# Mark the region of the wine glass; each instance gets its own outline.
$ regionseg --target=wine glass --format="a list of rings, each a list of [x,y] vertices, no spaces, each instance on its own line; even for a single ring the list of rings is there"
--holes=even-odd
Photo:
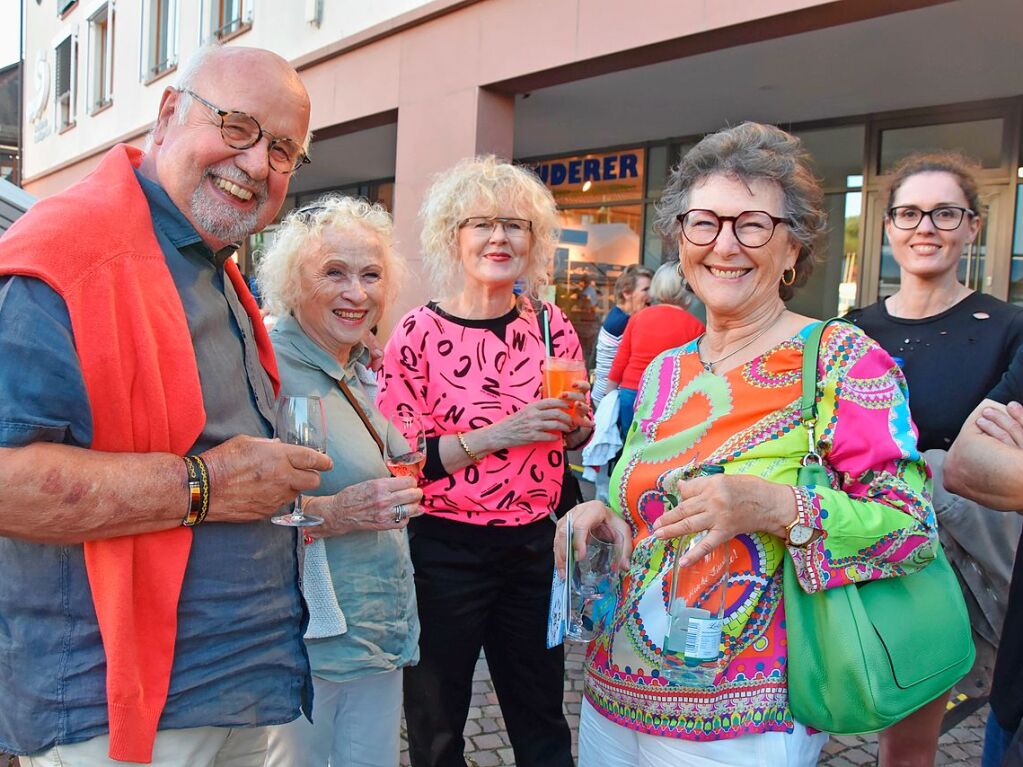
[[[421,418],[418,414],[408,411],[402,411],[395,414],[389,421],[386,449],[386,465],[393,476],[419,478],[425,463],[426,447],[426,437]]]
[[[321,399],[315,396],[280,396],[276,412],[275,436],[283,442],[308,447],[326,454],[327,439],[324,408]],[[302,497],[299,493],[294,502],[293,511],[271,517],[271,522],[278,525],[300,527],[320,525],[324,520],[320,517],[312,515],[305,515],[302,510]]]

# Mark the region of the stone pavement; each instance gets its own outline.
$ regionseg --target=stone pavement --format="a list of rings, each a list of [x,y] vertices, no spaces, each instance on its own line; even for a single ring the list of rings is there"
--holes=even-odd
[[[465,732],[467,762],[478,767],[501,767],[515,764],[485,659],[482,655],[476,666],[471,706]],[[935,766],[979,767],[984,729],[988,709],[986,705],[946,732],[940,739]],[[875,764],[877,755],[877,736],[833,736],[823,750],[819,764],[829,767],[858,767]],[[584,645],[571,644],[567,656],[565,682],[565,712],[573,732],[573,754],[576,754],[576,742],[583,683],[582,665]],[[403,723],[401,765],[409,765]]]

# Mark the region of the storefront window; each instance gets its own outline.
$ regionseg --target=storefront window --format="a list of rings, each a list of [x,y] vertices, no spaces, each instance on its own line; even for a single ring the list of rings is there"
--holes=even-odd
[[[812,168],[826,190],[825,203],[828,220],[828,228],[823,241],[818,246],[818,260],[809,281],[788,304],[793,311],[820,318],[841,315],[857,304],[858,292],[861,214],[863,198],[862,192],[866,125],[860,124],[796,132],[811,157]]]
[[[639,261],[642,212],[642,205],[636,204],[567,209],[561,212],[562,236],[556,253],[552,277],[555,301],[568,315],[580,337],[585,355],[589,354],[601,323],[614,302],[613,286],[624,268]]]
[[[603,153],[594,153],[544,160],[533,166],[539,177],[550,189],[560,209],[562,231],[551,272],[551,297],[568,315],[580,337],[585,355],[589,355],[604,317],[614,303],[614,283],[625,267],[640,262],[643,231],[643,202],[646,189],[647,152],[643,147]],[[654,155],[661,175],[666,171],[667,146],[664,152]]]
[[[881,149],[877,173],[886,173],[900,160],[912,153],[933,150],[952,150],[962,152],[978,161],[984,169],[1002,167],[1003,118],[928,125],[886,130],[881,132]]]

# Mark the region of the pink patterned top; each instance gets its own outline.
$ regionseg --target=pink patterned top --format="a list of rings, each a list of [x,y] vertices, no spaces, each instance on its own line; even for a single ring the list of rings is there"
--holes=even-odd
[[[723,465],[726,475],[744,474],[792,486],[809,439],[800,419],[801,369],[804,342],[811,326],[744,365],[720,375],[703,371],[694,342],[656,358],[646,370],[638,397],[635,422],[611,480],[611,505],[633,529],[634,549],[611,625],[591,644],[585,696],[598,712],[620,725],[649,734],[699,741],[716,740],[769,731],[791,731],[793,724],[787,693],[787,649],[782,581],[786,542],[764,531],[738,535],[729,542],[731,558],[724,626],[724,654],[713,687],[694,688],[668,682],[660,673],[670,567],[677,540],[661,542],[651,532],[689,462]],[[789,548],[800,584],[807,592],[914,572],[933,558],[937,535],[927,467],[917,448],[902,372],[879,346],[852,325],[828,327],[820,349],[817,445],[832,478],[832,488],[798,488],[802,522],[823,532],[805,549]]]
[[[381,385],[377,402],[382,413],[393,413],[402,405],[420,413],[428,436],[440,436],[478,429],[495,423],[541,397],[542,371],[546,353],[536,314],[528,307],[506,325],[503,338],[490,329],[463,324],[424,305],[409,312],[399,322],[385,348]],[[485,457],[479,465],[472,465],[449,476],[422,485],[426,513],[469,524],[518,526],[532,523],[548,515],[559,497],[563,478],[562,439],[503,449]],[[554,356],[583,359],[579,339],[564,312],[548,302],[547,306]]]

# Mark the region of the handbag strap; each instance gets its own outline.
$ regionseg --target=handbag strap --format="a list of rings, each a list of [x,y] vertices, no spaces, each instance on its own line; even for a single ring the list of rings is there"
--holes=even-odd
[[[338,385],[342,392],[353,408],[377,445],[382,457],[386,460],[386,452],[384,443],[376,429],[356,398],[348,385],[343,379],[338,379]]]
[[[801,376],[802,384],[801,407],[801,420],[808,433],[808,450],[802,461],[803,466],[813,463],[823,465],[823,459],[816,451],[815,427],[817,418],[817,391],[820,345],[823,334],[828,325],[838,322],[848,323],[848,321],[838,316],[818,323],[810,332],[804,346]]]

